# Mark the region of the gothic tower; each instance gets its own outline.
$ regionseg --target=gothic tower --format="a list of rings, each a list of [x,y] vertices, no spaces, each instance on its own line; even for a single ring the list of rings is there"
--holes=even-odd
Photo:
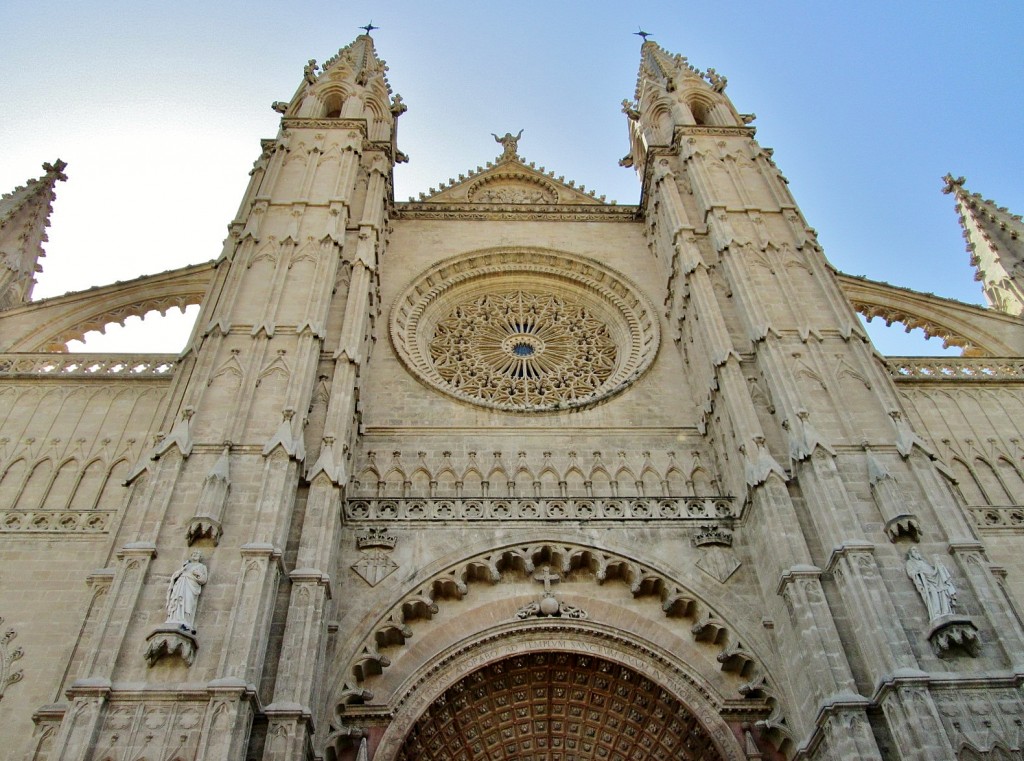
[[[1006,570],[1018,567],[1024,493],[1024,375],[1019,362],[991,358],[1024,350],[1024,328],[1006,288],[987,280],[1014,247],[1019,219],[972,199],[950,178],[967,233],[998,241],[984,274],[1001,314],[842,275],[831,267],[766,148],[726,94],[726,78],[644,40],[635,96],[623,104],[641,204],[618,206],[524,158],[518,133],[497,137],[499,156],[405,203],[392,198],[401,98],[393,94],[368,33],[320,66],[310,60],[292,100],[278,103],[280,133],[265,142],[220,257],[211,263],[41,302],[27,301],[43,224],[62,165],[0,202],[0,247],[9,261],[0,310],[0,397],[11,411],[0,422],[0,548],[29,567],[44,555],[46,573],[1,585],[0,694],[0,728],[31,761],[262,759],[269,761],[590,761],[598,759],[998,759],[1024,754],[1024,631],[1016,607],[1024,591]],[[81,357],[51,351],[83,326],[147,305],[198,301],[201,315],[181,356]],[[856,310],[919,321],[980,357],[940,365],[882,358],[861,327]],[[4,231],[21,215],[34,233],[10,249]]]

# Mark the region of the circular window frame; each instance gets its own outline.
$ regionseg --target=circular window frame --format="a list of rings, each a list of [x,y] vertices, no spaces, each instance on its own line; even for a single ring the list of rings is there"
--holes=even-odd
[[[596,262],[573,255],[537,248],[503,247],[464,254],[438,263],[410,282],[394,301],[389,322],[392,345],[401,362],[422,383],[449,396],[477,406],[513,413],[556,412],[590,407],[619,393],[641,376],[652,364],[660,344],[660,331],[656,311],[638,287],[622,275]],[[480,294],[514,291],[551,294],[580,303],[593,314],[601,316],[617,346],[616,367],[607,380],[585,397],[569,401],[561,400],[548,404],[518,404],[491,400],[461,391],[444,379],[434,366],[429,350],[434,328],[454,307]]]

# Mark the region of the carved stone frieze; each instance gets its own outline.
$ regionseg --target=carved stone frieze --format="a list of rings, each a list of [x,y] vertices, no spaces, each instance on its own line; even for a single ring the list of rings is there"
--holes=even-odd
[[[963,357],[951,357],[949,358],[903,358],[886,360],[886,366],[891,377],[898,381],[918,382],[927,381],[1024,381],[1024,362],[1007,359],[998,359]]]
[[[584,204],[561,204],[553,203],[541,205],[491,202],[485,207],[472,203],[408,202],[395,204],[394,219],[445,219],[479,221],[496,221],[505,220],[528,221],[635,222],[639,212],[637,206]]]
[[[533,521],[548,521],[552,519],[563,519],[579,521],[664,521],[681,522],[732,521],[739,518],[742,505],[728,497],[596,498],[444,498],[438,499],[396,498],[353,499],[345,501],[344,512],[346,521],[356,523],[371,521],[435,521],[440,520],[505,522],[510,520]]]
[[[976,528],[983,531],[995,531],[999,530],[1014,531],[1024,531],[1024,506],[971,506],[967,508],[967,512]]]
[[[50,533],[73,534],[103,534],[109,531],[116,513],[109,510],[50,511],[44,510],[30,511],[8,510],[0,513],[0,533]]]
[[[0,376],[14,377],[93,378],[114,377],[127,379],[142,378],[169,378],[173,373],[177,359],[175,355],[92,354],[44,353],[31,353],[0,354]]]

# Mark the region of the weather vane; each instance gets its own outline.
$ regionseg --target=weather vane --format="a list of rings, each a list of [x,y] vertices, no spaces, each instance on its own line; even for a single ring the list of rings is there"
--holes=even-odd
[[[371,20],[369,24],[358,28],[365,30],[366,34],[369,35],[371,31],[377,29],[381,28],[373,25]]]
[[[633,33],[634,35],[639,36],[645,41],[650,34],[642,30],[642,28],[638,26],[638,32]]]

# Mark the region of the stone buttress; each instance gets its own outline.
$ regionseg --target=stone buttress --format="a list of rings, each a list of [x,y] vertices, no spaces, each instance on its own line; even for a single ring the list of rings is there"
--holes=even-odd
[[[1012,684],[1024,651],[1021,627],[998,601],[998,586],[979,543],[927,445],[912,431],[898,396],[771,156],[754,138],[753,116],[739,114],[725,94],[726,80],[712,69],[701,73],[686,60],[645,41],[635,101],[623,103],[630,125],[631,153],[621,162],[640,173],[650,251],[664,268],[668,282],[667,312],[677,346],[693,379],[707,437],[720,460],[729,494],[746,495],[751,513],[741,533],[756,567],[766,617],[772,620],[786,673],[778,675],[792,721],[798,758],[877,759],[888,745],[905,759],[954,759],[956,741],[944,732],[934,697],[939,682],[950,688],[949,667],[937,657],[952,658],[966,681],[987,670]],[[947,653],[936,636],[929,648],[929,618],[902,566],[909,547],[917,545],[929,556],[946,553],[969,620],[957,624],[969,648]],[[985,634],[980,652],[973,652],[977,626]]]
[[[43,708],[36,720],[57,726],[50,759],[88,759],[109,749],[160,758],[241,759],[267,727],[253,727],[254,716],[266,716],[274,742],[264,758],[304,759],[309,742],[311,707],[326,628],[324,610],[329,601],[348,456],[357,429],[360,370],[368,355],[377,308],[377,264],[385,249],[394,162],[403,159],[395,144],[395,119],[405,108],[391,92],[370,36],[362,35],[322,66],[311,61],[291,102],[273,104],[283,115],[277,138],[265,141],[203,305],[202,314],[176,373],[162,433],[131,473],[129,502],[104,579],[109,586],[106,605],[94,611],[74,657],[67,703]],[[200,595],[193,633],[162,626],[168,580],[184,559],[198,549],[210,573]],[[307,427],[312,405],[327,406]]]

